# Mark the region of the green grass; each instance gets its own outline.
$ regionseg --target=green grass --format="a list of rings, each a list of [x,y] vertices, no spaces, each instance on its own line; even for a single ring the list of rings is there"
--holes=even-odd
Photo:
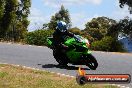
[[[24,68],[20,66],[16,66],[0,64],[0,88],[118,88],[115,86],[107,85],[99,84],[101,85],[97,84],[96,85],[94,84],[87,84],[83,86],[78,85],[76,82],[75,78],[68,77],[57,75],[57,74],[44,71],[33,70],[31,69]]]

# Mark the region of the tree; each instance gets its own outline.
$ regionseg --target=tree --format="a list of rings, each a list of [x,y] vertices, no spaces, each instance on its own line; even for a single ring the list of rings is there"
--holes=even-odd
[[[69,28],[71,29],[67,30],[77,35],[81,35],[81,30],[79,28],[75,27],[73,28]]]
[[[84,26],[86,26],[85,30],[88,30],[90,28],[105,29],[108,29],[111,25],[116,23],[116,21],[107,17],[102,16],[102,17],[93,18],[90,22],[86,22],[88,23]]]
[[[118,39],[118,36],[120,32],[119,33],[120,28],[118,23],[111,25],[108,30],[107,32],[107,36],[110,36],[116,39]]]
[[[132,20],[130,18],[126,18],[119,21],[119,23],[120,31],[128,35],[131,34],[132,34]]]
[[[114,38],[110,36],[106,36],[99,41],[92,42],[91,47],[93,50],[105,51],[116,52],[125,52],[126,51],[122,45],[122,43],[121,43]]]
[[[52,15],[50,22],[48,24],[49,29],[54,30],[55,30],[55,29],[57,25],[57,20],[54,15],[53,17]]]
[[[62,20],[65,21],[67,24],[72,22],[70,20],[69,11],[67,9],[66,10],[62,4],[60,11],[56,14],[56,18],[59,20]],[[60,19],[59,16],[58,15],[60,15]]]
[[[5,3],[4,10],[5,8],[4,13],[4,14],[1,20],[1,33],[2,35],[0,36],[4,37],[5,36],[7,31],[9,31],[10,28],[11,30],[11,26],[16,16],[15,12],[17,4],[18,4],[17,1],[18,0],[6,0]]]
[[[96,19],[94,17],[90,23],[89,21],[86,25],[86,28],[85,29],[87,30],[91,28],[95,28],[99,29],[99,25],[100,26]]]
[[[109,36],[116,37],[114,38],[118,39],[119,34],[124,37],[125,35],[125,37],[129,37],[132,38],[132,19],[128,18],[130,17],[124,17],[126,18],[122,19],[118,22],[112,25],[111,26],[108,30],[108,31],[107,35]]]
[[[0,2],[1,5],[0,10],[0,32],[1,36],[0,37],[3,38],[16,40],[20,38],[23,38],[24,34],[27,30],[27,28],[29,24],[28,18],[28,14],[31,12],[29,11],[30,5],[30,0],[19,0],[21,2],[18,2],[18,0],[2,0]]]
[[[129,13],[132,14],[132,0],[119,0],[120,6],[122,8],[123,8],[125,4],[126,5],[130,8],[127,9],[131,12]]]
[[[46,23],[44,23],[42,29],[48,29],[48,24]]]
[[[6,0],[0,0],[0,21],[1,21],[1,20],[3,17],[4,13],[5,1]],[[0,23],[1,23],[1,22],[0,22]]]
[[[4,15],[5,7],[4,9],[5,5],[5,2],[6,4],[5,0],[0,0],[0,39],[2,36],[2,30],[3,32],[2,27],[1,22],[2,24],[2,19]]]
[[[124,34],[124,36],[132,38],[132,19],[128,18],[130,17],[125,17],[124,19],[120,20],[118,24],[118,28],[120,33]]]
[[[71,27],[71,24],[69,12],[67,9],[65,9],[63,5],[62,5],[59,11],[53,16],[51,18],[50,22],[48,24],[49,29],[55,30],[53,29],[55,29],[57,25],[57,21],[62,20],[68,24],[70,24]]]
[[[20,0],[18,8],[16,12],[17,16],[17,20],[18,24],[16,25],[16,29],[19,29],[17,30],[19,34],[19,36],[22,40],[23,39],[26,32],[27,32],[27,28],[29,24],[28,17],[29,13],[30,15],[31,0]],[[21,28],[20,26],[21,24]]]
[[[92,28],[88,30],[88,35],[92,36],[94,38],[94,42],[96,40],[100,40],[106,35],[107,31],[108,30],[103,29],[99,29],[101,30],[94,28]]]
[[[89,35],[95,39],[93,40],[100,40],[105,36],[107,35],[108,31],[108,30],[111,26],[112,25],[116,23],[116,21],[112,19],[105,17],[97,17],[99,18],[94,18],[89,22],[87,22],[85,26],[86,26],[84,30],[85,34],[86,32],[88,36]]]

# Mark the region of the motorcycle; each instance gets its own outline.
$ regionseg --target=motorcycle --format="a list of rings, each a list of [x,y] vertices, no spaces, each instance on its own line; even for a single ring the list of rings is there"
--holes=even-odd
[[[79,35],[75,35],[76,37],[77,38],[72,37],[74,38],[69,37],[65,37],[65,41],[66,42],[62,43],[69,47],[69,50],[64,54],[60,52],[62,51],[55,49],[57,48],[53,48],[53,43],[52,45],[53,39],[53,37],[48,37],[47,40],[48,47],[52,49],[53,51],[53,55],[56,60],[59,64],[66,65],[69,63],[73,64],[74,65],[84,65],[88,66],[91,70],[96,70],[97,66],[98,68],[98,63],[96,59],[91,53],[92,53],[90,49],[89,50],[90,46],[89,41],[85,38]]]

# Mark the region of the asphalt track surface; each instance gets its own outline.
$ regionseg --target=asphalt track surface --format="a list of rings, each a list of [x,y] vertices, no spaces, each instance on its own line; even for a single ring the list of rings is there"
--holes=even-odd
[[[58,73],[64,74],[72,76],[76,76],[78,69],[79,65],[74,65],[68,64],[68,67],[62,67],[58,66],[58,64],[55,60],[52,54],[52,50],[46,47],[42,47],[25,45],[12,44],[2,43],[0,41],[0,63],[6,63],[20,65],[35,68],[43,70],[45,70]],[[132,75],[132,53],[126,54],[128,53],[111,53],[107,52],[93,51],[92,53],[96,58],[98,62],[99,65],[97,69],[95,70],[91,70],[87,67],[84,65],[82,66],[86,71],[87,74],[128,74]],[[126,87],[132,88],[132,82],[129,84],[119,84]]]

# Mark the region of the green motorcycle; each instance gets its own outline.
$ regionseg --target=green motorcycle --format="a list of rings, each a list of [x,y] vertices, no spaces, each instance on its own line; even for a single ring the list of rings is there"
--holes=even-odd
[[[47,39],[48,47],[52,49],[53,51],[53,55],[56,60],[59,64],[66,65],[69,63],[73,64],[74,65],[85,65],[89,67],[90,69],[95,70],[96,70],[97,66],[98,68],[98,63],[96,59],[91,53],[90,48],[89,50],[89,45],[90,45],[88,40],[82,37],[83,36],[75,35],[76,37],[77,38],[65,37],[65,41],[64,44],[69,47],[69,50],[64,54],[59,51],[61,50],[57,50],[55,47],[54,49],[52,45],[53,39],[53,37],[48,37]]]

